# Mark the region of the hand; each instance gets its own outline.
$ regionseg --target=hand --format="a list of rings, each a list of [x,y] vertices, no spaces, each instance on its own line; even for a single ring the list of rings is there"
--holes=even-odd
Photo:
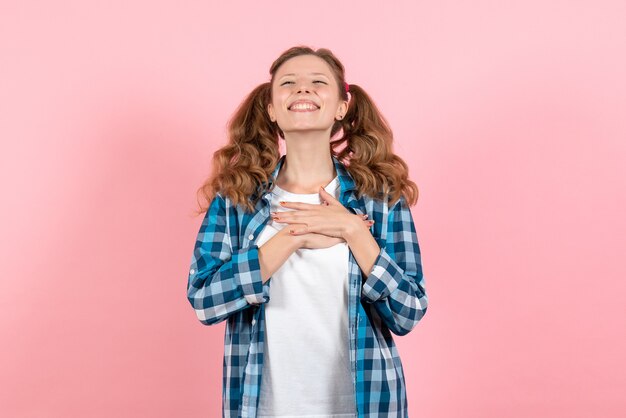
[[[340,243],[346,243],[345,239],[341,238],[332,237],[321,234],[311,232],[309,233],[304,233],[299,235],[296,239],[299,239],[299,248],[310,249],[314,249],[327,248],[336,245]]]
[[[297,242],[298,248],[313,249],[327,248],[343,242],[347,242],[346,238],[341,238],[333,237],[318,233],[313,232],[294,234],[289,233],[290,228],[306,227],[306,224],[291,224],[290,226],[282,229],[279,233],[284,233],[293,237]],[[365,228],[369,228],[371,225],[370,221],[364,219],[363,222]],[[367,217],[366,213],[363,217]]]
[[[322,188],[320,188],[321,205],[298,202],[281,202],[283,207],[294,209],[293,211],[281,212],[272,215],[275,222],[291,224],[286,227],[294,231],[291,235],[298,236],[313,233],[322,234],[330,237],[339,238],[345,241],[345,237],[357,224],[360,228],[363,223],[368,227],[375,221],[366,221],[363,216],[352,213],[348,210],[336,199]]]

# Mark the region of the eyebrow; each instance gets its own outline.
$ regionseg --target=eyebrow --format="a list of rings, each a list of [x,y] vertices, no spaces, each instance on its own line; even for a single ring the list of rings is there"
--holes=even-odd
[[[324,76],[328,78],[328,77],[325,73],[315,72],[311,72],[313,73],[309,73],[309,75],[319,75]],[[288,76],[294,76],[297,74],[291,73],[287,73],[289,74],[284,74],[284,75],[279,78],[282,78]]]

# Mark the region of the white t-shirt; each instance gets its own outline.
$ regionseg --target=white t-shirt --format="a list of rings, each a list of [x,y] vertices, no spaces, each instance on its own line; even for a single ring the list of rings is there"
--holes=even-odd
[[[284,418],[302,417],[311,418],[355,418],[355,396],[350,368],[348,322],[348,265],[349,249],[345,241],[327,248],[317,249],[297,249],[272,276],[270,286],[270,299],[265,305],[265,345],[259,403],[257,414],[259,418],[279,417]],[[298,194],[289,192],[275,185],[272,193],[271,212],[291,211],[295,209],[282,207],[278,201],[301,202],[320,205],[321,201],[319,194]],[[269,220],[258,239],[257,244],[261,246],[281,229],[291,224],[279,223]],[[338,199],[340,190],[339,180],[336,176],[324,189]]]

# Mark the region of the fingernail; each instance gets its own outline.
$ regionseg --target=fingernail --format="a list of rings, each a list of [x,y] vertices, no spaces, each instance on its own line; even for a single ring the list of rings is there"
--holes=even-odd
[[[369,220],[368,222],[370,225],[374,223],[376,221],[372,220]]]
[[[368,216],[368,214],[363,214],[360,216],[364,218],[363,219],[367,218]]]

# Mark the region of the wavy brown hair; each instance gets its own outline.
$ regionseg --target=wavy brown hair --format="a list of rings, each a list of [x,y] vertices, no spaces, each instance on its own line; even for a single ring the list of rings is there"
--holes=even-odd
[[[343,65],[329,49],[322,48],[314,50],[306,46],[296,46],[284,51],[272,64],[269,71],[272,79],[256,87],[239,106],[228,123],[228,143],[213,153],[212,173],[198,190],[198,194],[204,197],[206,204],[200,206],[199,214],[206,212],[211,201],[219,191],[222,196],[230,198],[234,205],[241,205],[248,212],[252,212],[257,201],[267,190],[270,176],[281,156],[279,152],[279,138],[284,138],[284,134],[277,124],[270,120],[267,108],[272,99],[271,87],[278,68],[289,59],[302,55],[314,55],[324,60],[331,68],[339,87],[339,95],[344,100],[349,100],[349,106],[344,118],[336,121],[331,130],[331,138],[343,129],[343,135],[330,143],[331,154],[344,164],[347,170],[354,179],[359,197],[365,194],[378,199],[387,198],[391,207],[403,194],[410,207],[417,202],[419,191],[417,185],[408,178],[408,167],[404,160],[393,153],[393,135],[388,123],[367,93],[357,84],[349,84],[350,98],[345,90],[345,70]]]

